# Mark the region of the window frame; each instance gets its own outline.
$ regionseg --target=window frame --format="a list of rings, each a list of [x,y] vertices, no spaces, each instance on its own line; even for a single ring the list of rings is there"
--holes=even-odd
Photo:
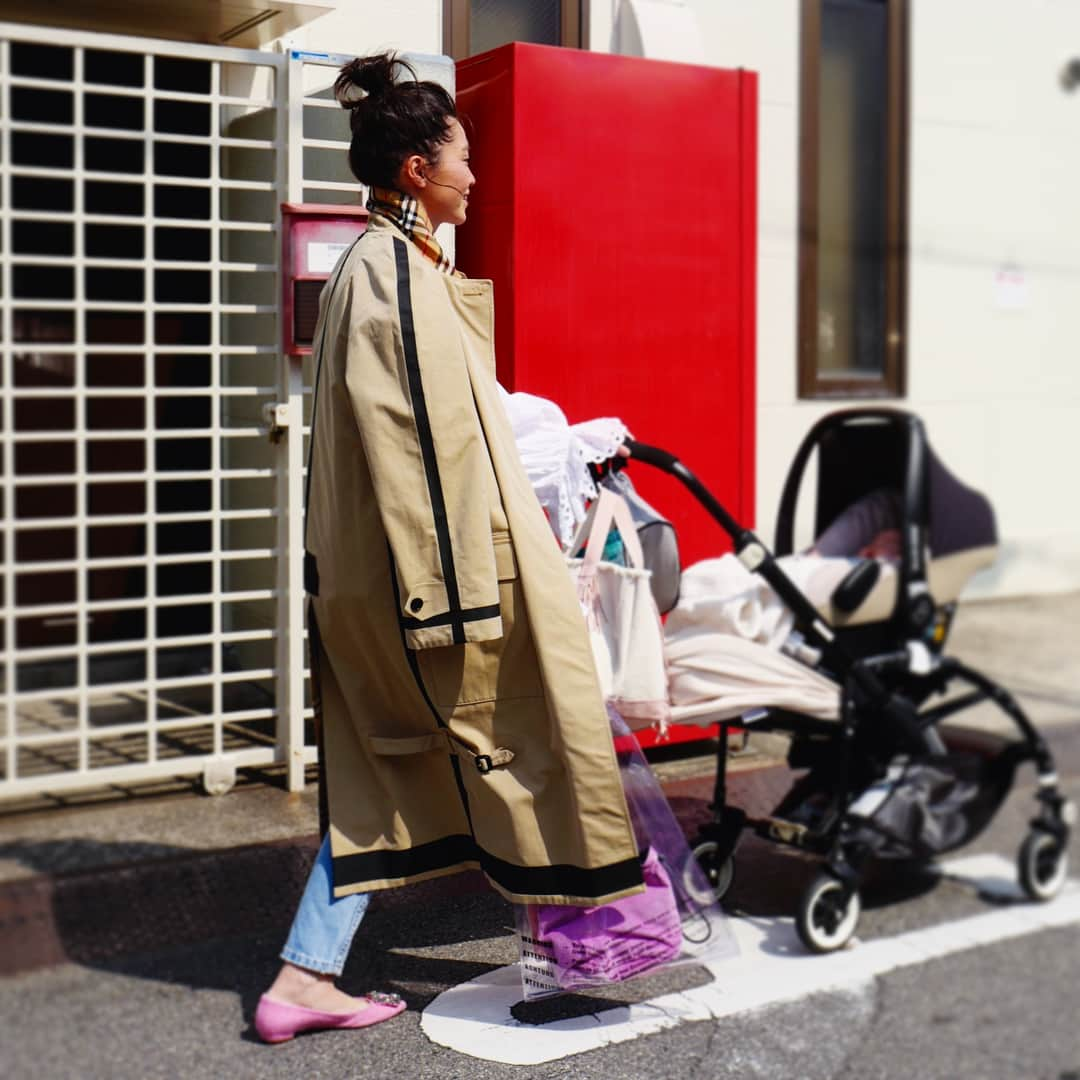
[[[445,54],[456,60],[464,59],[472,55],[470,51],[470,0],[443,0],[443,49]],[[587,48],[585,22],[582,16],[583,0],[560,0],[560,45],[569,48]]]
[[[823,377],[818,368],[818,216],[820,128],[820,56],[822,0],[801,0],[800,48],[798,286],[798,398],[807,399],[903,398],[907,391],[907,355],[906,342],[908,249],[909,91],[910,0],[885,0],[887,11],[888,88],[885,181],[886,227],[885,252],[885,354],[882,374],[872,377]]]

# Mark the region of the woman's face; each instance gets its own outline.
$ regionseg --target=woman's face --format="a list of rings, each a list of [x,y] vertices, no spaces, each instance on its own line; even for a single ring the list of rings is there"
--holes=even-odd
[[[434,227],[447,223],[455,225],[463,224],[466,218],[469,191],[476,181],[469,167],[469,145],[464,130],[457,119],[449,120],[450,139],[442,144],[437,159],[424,167],[422,175],[425,182],[418,195]]]

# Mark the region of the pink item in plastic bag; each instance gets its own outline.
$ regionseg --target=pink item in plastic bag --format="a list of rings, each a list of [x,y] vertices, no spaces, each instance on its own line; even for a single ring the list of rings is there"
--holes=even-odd
[[[651,846],[642,865],[645,891],[604,905],[586,908],[569,906],[538,905],[535,910],[537,936],[550,944],[558,970],[558,983],[564,990],[598,981],[617,982],[674,959],[680,952],[682,936],[680,917],[671,880]]]

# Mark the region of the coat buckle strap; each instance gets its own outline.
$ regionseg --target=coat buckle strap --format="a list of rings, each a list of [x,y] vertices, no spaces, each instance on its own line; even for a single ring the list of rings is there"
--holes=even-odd
[[[508,764],[516,757],[512,750],[502,747],[496,747],[489,753],[478,753],[466,742],[447,729],[442,732],[447,736],[451,746],[451,753],[455,752],[455,746],[458,752],[463,752],[471,758],[478,772],[482,775],[486,775],[494,769]]]
[[[500,747],[495,749],[489,754],[478,754],[474,756],[474,762],[479,773],[485,775],[494,769],[508,764],[515,758],[514,751]]]
[[[514,760],[515,755],[513,751],[507,748],[497,747],[489,754],[477,755],[476,762],[478,770],[483,774],[491,771],[491,769],[507,765]],[[483,765],[480,764],[483,759]]]

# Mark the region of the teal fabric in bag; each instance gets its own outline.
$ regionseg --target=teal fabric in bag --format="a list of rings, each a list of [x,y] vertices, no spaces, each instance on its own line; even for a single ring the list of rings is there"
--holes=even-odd
[[[678,602],[681,568],[676,532],[673,525],[641,497],[624,471],[607,474],[600,483],[622,497],[628,505],[643,553],[645,568],[651,572],[650,587],[659,612],[666,615]]]

